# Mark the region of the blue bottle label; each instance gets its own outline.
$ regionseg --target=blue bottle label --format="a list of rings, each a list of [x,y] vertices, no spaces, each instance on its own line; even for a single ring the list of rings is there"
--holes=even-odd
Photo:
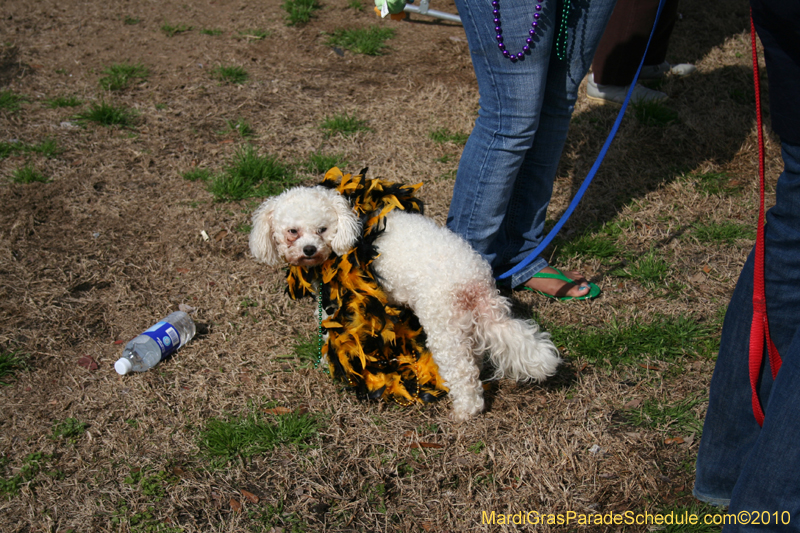
[[[155,341],[159,346],[161,350],[161,358],[162,360],[177,349],[180,345],[180,336],[176,329],[169,323],[162,321],[157,323],[143,333]]]

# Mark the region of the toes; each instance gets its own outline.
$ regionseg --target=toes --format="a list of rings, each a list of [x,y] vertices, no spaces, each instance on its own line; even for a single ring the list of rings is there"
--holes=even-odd
[[[577,271],[571,271],[566,274],[575,284],[586,285],[588,286],[588,281],[584,275]]]

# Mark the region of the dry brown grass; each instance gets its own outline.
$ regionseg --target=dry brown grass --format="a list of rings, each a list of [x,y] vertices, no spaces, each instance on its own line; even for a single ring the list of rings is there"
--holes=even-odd
[[[281,275],[251,260],[244,227],[256,202],[217,203],[201,182],[188,182],[180,176],[192,168],[220,169],[243,141],[218,134],[229,120],[246,119],[257,134],[251,142],[261,151],[293,163],[318,150],[344,154],[355,170],[368,165],[373,175],[399,181],[421,181],[429,215],[443,222],[461,147],[430,140],[431,131],[469,132],[477,109],[477,92],[461,27],[425,20],[397,24],[389,55],[368,57],[330,51],[321,32],[378,23],[368,9],[358,14],[343,0],[329,0],[306,27],[286,27],[278,0],[256,5],[231,1],[197,4],[129,2],[4,2],[0,88],[27,96],[19,112],[0,111],[0,142],[57,140],[63,152],[51,159],[19,154],[0,160],[0,349],[28,355],[29,369],[17,371],[14,384],[0,388],[0,481],[8,482],[37,460],[38,470],[0,501],[0,530],[12,532],[411,531],[503,531],[516,529],[481,523],[481,512],[651,512],[689,506],[698,436],[674,421],[638,427],[636,414],[655,401],[674,406],[687,398],[704,398],[714,360],[694,354],[665,362],[650,354],[614,368],[570,350],[567,337],[558,339],[570,360],[556,378],[538,387],[500,381],[488,391],[489,410],[470,424],[454,425],[447,421],[448,403],[408,409],[360,402],[321,373],[288,358],[296,341],[314,336],[313,303],[287,300]],[[627,116],[603,167],[553,252],[562,265],[583,270],[604,289],[603,298],[590,302],[558,304],[527,293],[513,294],[517,312],[564,331],[590,332],[594,328],[681,316],[716,328],[751,242],[714,245],[693,238],[692,224],[754,220],[757,167],[746,2],[687,2],[671,44],[670,60],[697,64],[695,76],[663,83],[679,121],[665,126],[645,126]],[[319,438],[309,450],[288,447],[216,468],[197,442],[208,419],[243,414],[267,402],[319,416]],[[111,368],[125,341],[182,303],[194,307],[200,334],[169,361],[146,374],[118,377]],[[551,217],[560,215],[597,154],[616,113],[580,100],[556,185]],[[75,110],[45,107],[43,101],[58,96],[78,96],[87,104],[104,99],[138,110],[141,122],[132,129],[69,126]],[[590,235],[603,223],[618,223],[620,254],[610,260],[560,254],[565,242]],[[97,82],[104,67],[120,62],[143,63],[151,72],[146,82],[113,94],[103,94]],[[655,288],[613,273],[651,250],[670,264],[666,280]],[[318,124],[334,113],[356,114],[372,131],[327,139]],[[243,66],[251,77],[245,85],[223,85],[211,78],[210,71],[219,64]],[[697,175],[726,172],[743,192],[707,194]],[[4,179],[30,159],[51,183],[12,184]],[[54,425],[71,419],[87,424],[86,431],[70,438],[53,438]],[[777,144],[768,140],[768,174],[773,182],[781,167]],[[195,30],[169,37],[159,29],[165,23],[191,25]],[[237,32],[257,28],[271,32],[264,40],[240,39]],[[701,401],[688,411],[697,422],[706,407]],[[222,36],[202,35],[200,28],[222,28]],[[454,11],[450,1],[434,7]]]

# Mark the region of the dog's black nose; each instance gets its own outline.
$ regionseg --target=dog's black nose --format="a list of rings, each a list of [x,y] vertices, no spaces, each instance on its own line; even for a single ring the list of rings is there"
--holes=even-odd
[[[316,247],[312,245],[306,245],[303,249],[303,253],[308,257],[312,257],[317,251]]]

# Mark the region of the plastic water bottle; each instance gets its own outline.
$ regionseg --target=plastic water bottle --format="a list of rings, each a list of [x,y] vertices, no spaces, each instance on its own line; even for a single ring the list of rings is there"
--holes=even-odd
[[[183,311],[175,311],[129,342],[123,350],[122,356],[114,365],[116,371],[122,376],[132,371],[141,372],[148,370],[192,339],[196,332],[196,327],[191,317]]]

